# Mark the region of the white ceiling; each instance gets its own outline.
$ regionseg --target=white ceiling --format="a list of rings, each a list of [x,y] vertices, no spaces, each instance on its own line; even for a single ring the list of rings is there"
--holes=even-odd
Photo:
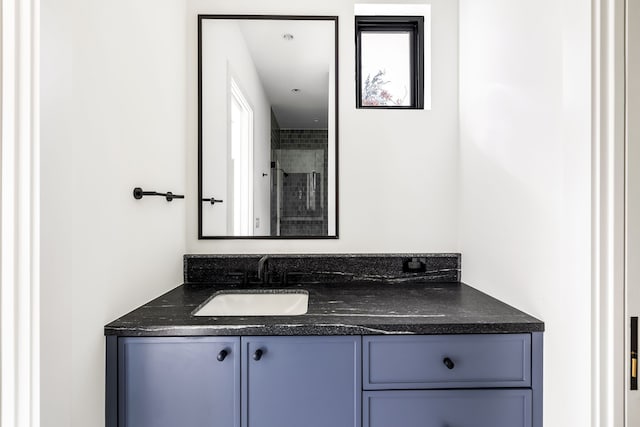
[[[304,129],[328,127],[329,76],[335,60],[334,21],[282,20],[242,20],[240,24],[240,28],[276,117],[281,128],[293,128]],[[294,40],[288,41],[283,38],[284,33],[294,35]],[[301,89],[299,93],[292,93],[293,88]]]

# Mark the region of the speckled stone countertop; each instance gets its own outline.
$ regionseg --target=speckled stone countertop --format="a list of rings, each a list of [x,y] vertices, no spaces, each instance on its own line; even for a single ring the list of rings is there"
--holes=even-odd
[[[134,336],[260,335],[342,335],[520,333],[544,331],[543,322],[462,283],[429,281],[405,283],[353,282],[309,283],[291,285],[281,288],[292,290],[303,289],[309,292],[308,314],[296,316],[206,317],[192,316],[193,312],[218,291],[232,289],[267,289],[244,284],[211,284],[181,285],[105,326],[104,335]]]

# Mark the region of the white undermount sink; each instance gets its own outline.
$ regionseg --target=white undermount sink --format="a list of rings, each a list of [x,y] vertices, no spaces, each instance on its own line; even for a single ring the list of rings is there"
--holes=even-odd
[[[193,313],[194,316],[291,316],[307,314],[309,293],[304,290],[238,290],[236,291],[222,291],[217,293]]]

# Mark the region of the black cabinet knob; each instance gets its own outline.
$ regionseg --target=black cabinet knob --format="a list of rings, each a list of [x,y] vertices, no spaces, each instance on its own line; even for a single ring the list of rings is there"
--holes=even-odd
[[[221,362],[225,359],[229,352],[227,349],[224,349],[220,351],[217,356],[217,360]]]
[[[263,350],[261,349],[257,349],[254,353],[252,357],[255,361],[259,361],[261,358],[263,354]]]
[[[454,368],[455,366],[454,362],[449,358],[447,357],[445,357],[443,361],[444,365],[450,370]]]

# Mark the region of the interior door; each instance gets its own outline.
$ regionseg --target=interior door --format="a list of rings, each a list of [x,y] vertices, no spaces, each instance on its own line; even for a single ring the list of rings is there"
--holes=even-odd
[[[632,333],[632,319],[640,315],[640,3],[636,0],[627,0],[626,11],[627,26],[626,43],[626,159],[626,291],[626,327],[627,331],[626,348],[626,379],[625,383],[626,395],[626,427],[640,426],[640,393],[637,389],[637,376],[638,372],[637,359],[637,345],[637,330]]]

